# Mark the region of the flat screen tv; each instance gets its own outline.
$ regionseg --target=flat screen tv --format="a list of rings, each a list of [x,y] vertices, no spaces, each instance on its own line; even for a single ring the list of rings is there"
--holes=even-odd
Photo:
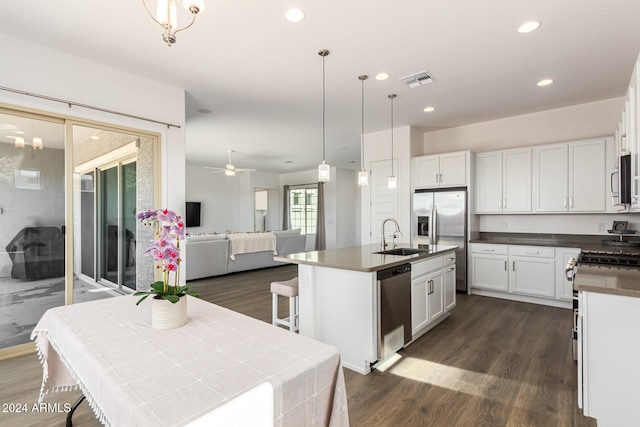
[[[199,227],[201,223],[201,202],[186,202],[186,212],[185,219],[186,227]]]

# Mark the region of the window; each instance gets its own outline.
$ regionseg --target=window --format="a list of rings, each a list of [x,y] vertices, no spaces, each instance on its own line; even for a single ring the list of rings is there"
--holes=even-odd
[[[290,220],[292,229],[301,228],[301,234],[316,234],[317,204],[317,185],[306,187],[299,187],[289,190],[290,197],[289,201],[290,207]]]

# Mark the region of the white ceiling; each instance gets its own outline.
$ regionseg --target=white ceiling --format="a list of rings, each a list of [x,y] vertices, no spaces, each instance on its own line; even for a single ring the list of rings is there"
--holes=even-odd
[[[360,73],[371,76],[365,83],[365,133],[390,129],[389,93],[396,93],[394,123],[396,127],[410,125],[428,131],[616,97],[624,95],[640,47],[639,0],[400,0],[393,2],[378,0],[205,0],[207,8],[190,28],[178,34],[175,46],[167,47],[161,39],[161,32],[137,0],[58,0],[54,1],[13,1],[1,8],[0,31],[185,89],[187,108],[187,162],[218,167],[226,163],[226,149],[234,149],[234,164],[266,171],[283,172],[313,168],[322,159],[322,59],[316,52],[324,47],[332,52],[326,59],[326,146],[328,163],[340,167],[359,168],[360,123]],[[435,77],[433,84],[410,90],[397,79],[426,69]],[[284,20],[284,12],[293,5],[305,11],[306,19],[296,24]],[[516,27],[531,19],[543,21],[541,28],[531,34],[519,34]],[[535,83],[542,78],[554,78],[555,84],[541,89]],[[392,76],[388,81],[377,81],[372,77],[383,70]],[[437,108],[432,114],[422,112],[427,104]],[[178,19],[188,17],[181,7]]]

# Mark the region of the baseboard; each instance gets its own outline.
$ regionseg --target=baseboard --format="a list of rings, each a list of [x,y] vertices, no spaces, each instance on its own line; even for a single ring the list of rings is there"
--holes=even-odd
[[[517,294],[500,292],[481,289],[471,288],[471,294],[474,295],[485,296],[515,301],[549,306],[561,308],[572,309],[572,301],[563,301],[552,299],[521,295]]]

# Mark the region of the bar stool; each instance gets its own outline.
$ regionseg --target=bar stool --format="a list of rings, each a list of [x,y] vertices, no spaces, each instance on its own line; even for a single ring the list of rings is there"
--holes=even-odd
[[[277,326],[280,325],[287,327],[290,331],[295,332],[299,330],[299,318],[298,314],[299,309],[298,294],[298,277],[287,281],[275,282],[271,282],[272,304],[272,324]],[[290,298],[289,299],[289,316],[285,318],[278,318],[278,295]]]

